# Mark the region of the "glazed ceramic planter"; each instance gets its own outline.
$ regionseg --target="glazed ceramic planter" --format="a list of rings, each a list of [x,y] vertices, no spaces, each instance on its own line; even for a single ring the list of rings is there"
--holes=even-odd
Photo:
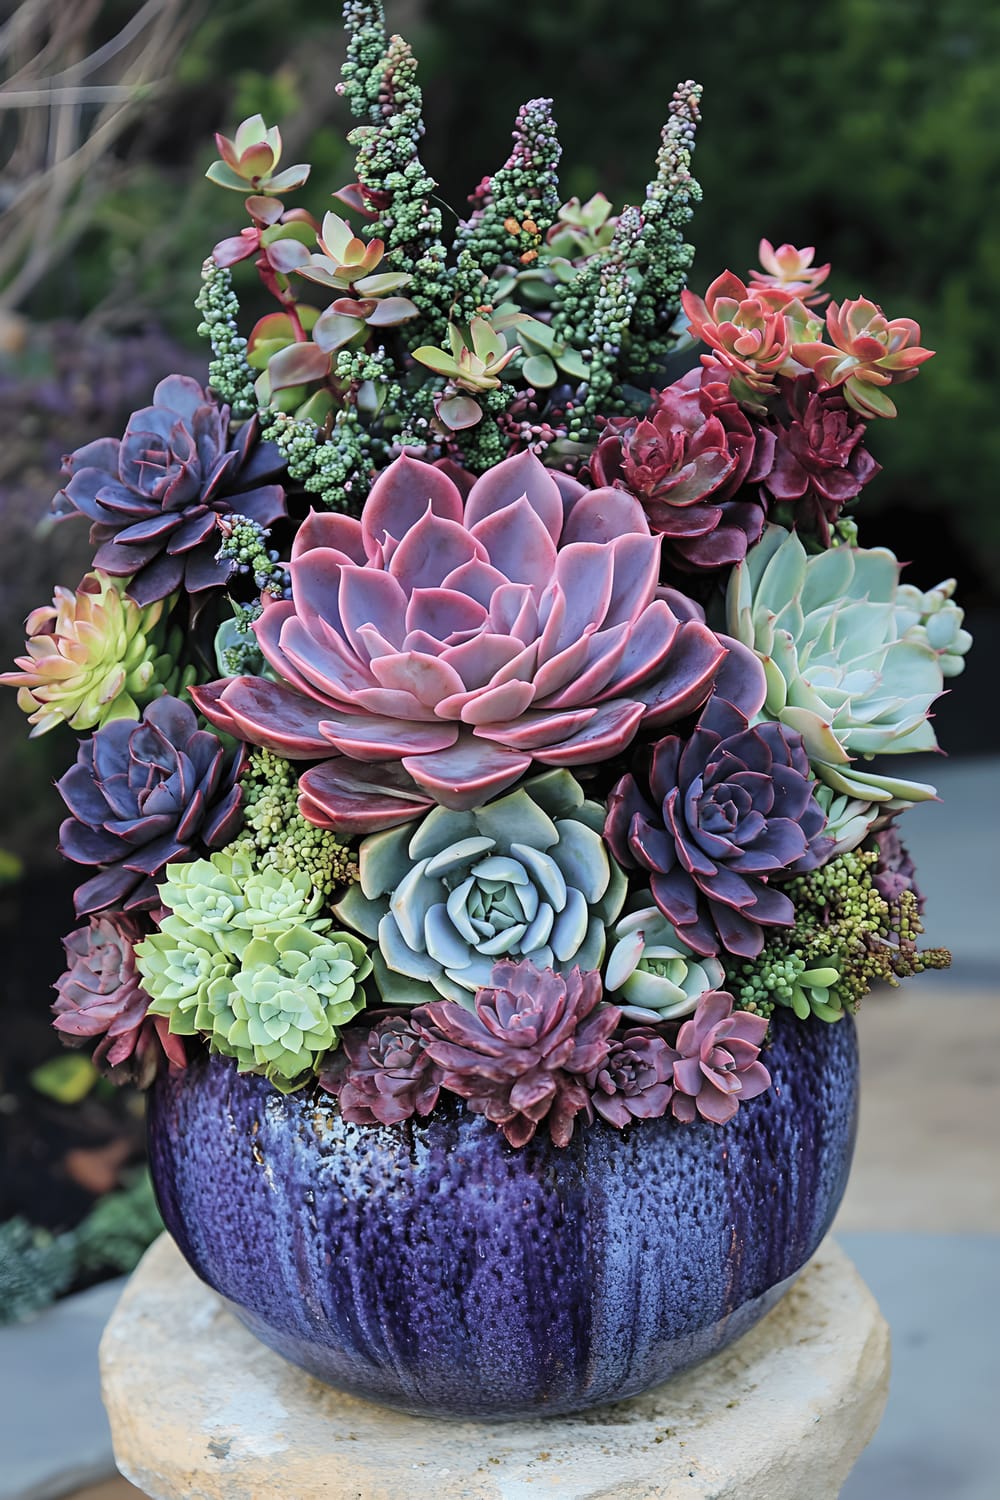
[[[346,1125],[327,1096],[311,1090],[283,1097],[259,1077],[239,1076],[228,1060],[204,1057],[154,1087],[149,1114],[151,1168],[165,1222],[194,1270],[231,1302],[241,1320],[272,1348],[338,1388],[414,1413],[491,1418],[565,1413],[636,1394],[723,1347],[748,1329],[773,1305],[824,1237],[845,1188],[856,1128],[857,1060],[854,1023],[801,1025],[785,1012],[776,1015],[766,1059],[775,1085],[723,1127],[662,1119],[618,1132],[602,1122],[577,1130],[569,1147],[559,1151],[542,1133],[522,1151],[510,1148],[494,1127],[453,1100],[424,1121],[391,1127]]]

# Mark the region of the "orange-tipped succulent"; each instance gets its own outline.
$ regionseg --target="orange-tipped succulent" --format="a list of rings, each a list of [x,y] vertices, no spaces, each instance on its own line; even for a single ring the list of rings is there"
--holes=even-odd
[[[844,398],[852,408],[865,417],[879,416],[894,417],[897,409],[884,388],[914,378],[921,364],[933,356],[934,351],[920,346],[920,327],[914,320],[907,318],[888,319],[878,305],[864,298],[830,303],[826,315],[826,326],[832,343],[811,342],[793,345],[794,360],[812,370],[821,388],[843,387]]]
[[[726,271],[712,282],[703,299],[686,290],[681,299],[693,334],[703,340],[714,352],[714,357],[701,356],[704,364],[719,363],[741,377],[750,390],[762,394],[775,390],[773,379],[789,361],[791,332],[784,308],[777,310],[733,273]],[[799,303],[804,320],[809,317]]]

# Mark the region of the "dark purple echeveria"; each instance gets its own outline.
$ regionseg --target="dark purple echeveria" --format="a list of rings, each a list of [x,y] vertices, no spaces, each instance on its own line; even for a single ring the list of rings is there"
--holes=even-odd
[[[241,790],[238,783],[247,748],[228,753],[214,733],[199,729],[195,712],[179,699],[165,695],[148,704],[140,720],[114,720],[80,744],[76,762],[56,784],[71,814],[60,827],[60,852],[75,862],[101,866],[101,871],[78,888],[74,901],[78,916],[113,906],[132,910],[154,908],[158,899],[153,878],[168,861],[186,858],[199,846],[217,847],[233,840],[241,818]]]
[[[147,1016],[149,997],[144,991],[134,963],[134,944],[147,934],[141,922],[118,912],[95,917],[63,939],[68,968],[55,984],[59,996],[53,1005],[55,1027],[72,1046],[99,1037],[93,1056],[97,1065],[115,1072],[118,1081],[130,1081],[147,1088],[165,1059],[172,1067],[185,1067],[186,1061],[183,1039],[169,1033],[167,1018]]]
[[[589,467],[595,484],[622,487],[640,499],[652,530],[665,536],[665,557],[681,569],[698,571],[729,566],[744,559],[748,546],[760,538],[765,517],[756,492],[744,489],[761,478],[770,467],[775,436],[764,428],[755,429],[734,399],[725,380],[700,367],[655,396],[646,416],[612,418],[606,423]]]
[[[814,795],[815,786],[800,734],[770,721],[750,727],[749,714],[716,693],[708,702],[689,738],[667,736],[653,747],[647,791],[631,773],[621,779],[609,797],[605,835],[619,863],[649,872],[653,899],[690,948],[703,956],[725,951],[747,957],[757,956],[764,945],[764,926],[790,926],[795,918],[792,902],[770,882],[817,868],[828,854],[833,842],[822,836],[826,818]]]
[[[575,1116],[582,1111],[590,1118],[590,1098],[584,1078],[604,1065],[609,1049],[608,1039],[621,1016],[619,1007],[599,1006],[603,991],[599,973],[574,969],[564,975],[538,969],[528,961],[501,961],[494,967],[491,987],[476,992],[474,1013],[451,1001],[434,1002],[415,1013],[414,1020],[425,1037],[428,1056],[441,1068],[441,1085],[464,1099],[472,1112],[482,1114],[499,1126],[512,1146],[525,1145],[545,1119],[555,1146],[565,1146],[572,1137]]]
[[[603,1065],[588,1075],[587,1083],[592,1092],[592,1105],[599,1115],[616,1128],[622,1128],[636,1119],[660,1118],[668,1111],[673,1091],[673,1064],[678,1055],[660,1034],[648,1027],[633,1027],[611,1042],[608,1055]]]
[[[276,445],[258,442],[257,419],[244,423],[230,445],[228,407],[218,407],[193,378],[173,374],[156,385],[153,404],[132,415],[122,439],[100,439],[74,451],[64,462],[71,478],[52,504],[57,519],[80,513],[92,520],[91,541],[97,548],[93,566],[108,574],[129,579],[128,594],[143,606],[183,587],[191,593],[225,585],[236,565],[230,560],[218,561],[218,518],[240,513],[267,528],[286,513],[284,491],[274,480],[284,467]]]
[[[690,1124],[699,1116],[713,1124],[724,1124],[734,1116],[740,1104],[760,1095],[771,1085],[771,1075],[757,1058],[769,1024],[766,1019],[748,1012],[734,1011],[732,996],[722,991],[714,991],[702,997],[693,1016],[680,1027],[676,1041],[671,1107],[674,1118]]]
[[[891,823],[875,833],[874,837],[878,852],[878,858],[872,874],[874,884],[885,901],[896,902],[907,891],[912,891],[916,900],[918,912],[922,912],[926,901],[916,884],[916,868],[911,856],[901,840],[896,825]]]
[[[773,464],[763,483],[775,501],[793,504],[795,523],[818,533],[825,546],[830,544],[830,526],[836,522],[844,506],[856,497],[864,485],[879,472],[880,466],[862,444],[867,425],[837,390],[818,392],[811,374],[783,384],[790,421],[777,428]]]
[[[350,1122],[360,1124],[394,1124],[417,1115],[429,1115],[438,1099],[441,1077],[440,1070],[427,1054],[424,1038],[412,1027],[408,1018],[396,1016],[382,1021],[373,1029],[351,1028],[342,1033],[340,1048],[319,1080],[322,1086],[337,1097],[343,1117]]]

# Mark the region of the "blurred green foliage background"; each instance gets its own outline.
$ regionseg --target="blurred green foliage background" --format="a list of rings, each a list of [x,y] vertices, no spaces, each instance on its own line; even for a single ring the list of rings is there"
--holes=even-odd
[[[913,315],[938,356],[901,395],[901,419],[876,425],[869,442],[886,470],[865,495],[866,543],[891,538],[901,556],[927,561],[931,573],[960,566],[967,603],[992,599],[1000,561],[1000,518],[994,478],[1000,464],[1000,423],[995,421],[994,330],[1000,323],[1000,6],[993,0],[770,0],[767,5],[737,0],[535,0],[528,6],[500,6],[493,0],[386,0],[387,19],[414,42],[421,64],[428,128],[424,158],[440,181],[442,198],[459,210],[478,179],[503,159],[516,106],[532,94],[553,94],[564,147],[563,190],[585,196],[600,187],[619,205],[636,198],[649,174],[670,92],[679,78],[694,77],[705,85],[704,116],[695,163],[706,194],[693,229],[698,252],[693,282],[699,290],[725,265],[745,274],[761,237],[816,244],[820,260],[832,259],[834,296],[871,295],[891,315]],[[61,317],[118,329],[158,319],[181,342],[192,341],[197,267],[212,243],[241,224],[239,201],[201,180],[214,132],[257,110],[283,125],[287,160],[311,159],[315,174],[302,199],[322,212],[325,192],[351,179],[346,112],[334,92],[342,51],[339,6],[308,0],[174,0],[176,50],[167,72],[75,193],[85,206],[67,241],[19,305],[31,319]],[[99,46],[141,11],[138,1],[94,0],[87,45]]]

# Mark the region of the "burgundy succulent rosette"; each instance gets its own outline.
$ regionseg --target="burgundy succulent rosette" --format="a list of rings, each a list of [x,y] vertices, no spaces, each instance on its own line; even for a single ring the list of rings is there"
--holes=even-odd
[[[901,581],[891,552],[859,545],[854,512],[878,470],[865,431],[928,357],[915,324],[863,299],[828,302],[812,250],[761,241],[761,270],[718,276],[702,297],[684,289],[699,88],[679,87],[644,201],[615,214],[605,197],[561,203],[550,102],[534,99],[519,112],[509,162],[482,183],[450,243],[419,154],[419,91],[399,92],[404,44],[394,39],[383,72],[345,69],[344,96],[362,123],[356,179],[322,218],[284,200],[307,186],[308,166],[280,167],[281,134],[257,115],[223,138],[209,177],[244,203],[204,266],[197,305],[212,354],[208,387],[182,374],[162,380],[119,438],[100,438],[68,456],[52,513],[90,520],[92,571],[29,615],[26,653],[6,675],[38,734],[65,722],[81,739],[58,788],[67,808],[59,846],[83,870],[55,1008],[55,1028],[114,1078],[141,1084],[208,1051],[288,1092],[304,1088],[357,1129],[393,1129],[445,1107],[484,1117],[518,1150],[541,1133],[562,1149],[577,1131],[720,1127],[767,1090],[770,1027],[835,1024],[875,984],[948,961],[915,945],[922,902],[897,819],[934,790],[882,767],[884,758],[934,747],[930,706],[970,645],[951,581],[925,593]],[[243,324],[237,287],[255,274],[273,305],[252,327]]]

